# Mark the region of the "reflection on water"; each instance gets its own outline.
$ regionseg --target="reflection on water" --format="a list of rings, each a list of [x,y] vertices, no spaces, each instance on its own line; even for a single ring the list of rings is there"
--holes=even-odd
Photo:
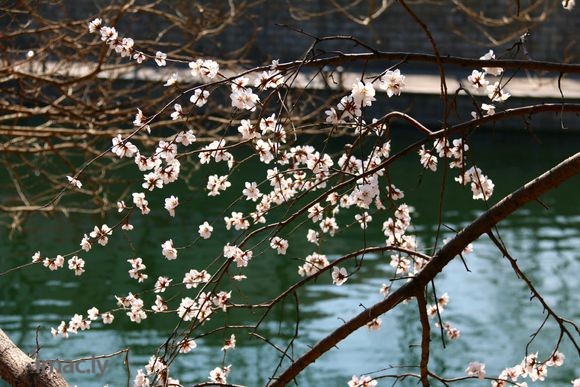
[[[35,328],[40,327],[41,358],[59,358],[72,359],[130,348],[130,363],[133,370],[144,365],[157,346],[162,344],[175,323],[173,316],[150,316],[141,326],[134,325],[119,313],[113,326],[97,325],[92,329],[64,340],[51,338],[49,328],[95,305],[104,310],[115,307],[110,289],[121,295],[137,289],[127,276],[127,260],[132,254],[125,241],[117,235],[107,249],[96,249],[86,256],[87,270],[81,281],[65,271],[50,273],[39,267],[14,272],[2,279],[0,302],[0,325],[18,345],[32,352],[35,345]],[[436,283],[438,294],[449,293],[451,301],[441,316],[461,330],[461,339],[442,347],[437,331],[433,330],[431,367],[434,372],[451,376],[462,376],[469,361],[485,361],[488,375],[495,376],[505,367],[514,365],[524,357],[525,344],[543,320],[542,310],[521,281],[517,280],[508,263],[485,237],[476,242],[474,252],[466,257],[467,272],[461,260],[454,260],[439,277]],[[573,320],[578,321],[580,229],[579,180],[575,179],[543,198],[549,210],[532,203],[501,224],[499,230],[510,251],[556,311]],[[380,331],[359,330],[309,368],[299,379],[301,385],[344,385],[353,374],[369,373],[394,366],[418,364],[420,333],[415,303],[411,302],[383,318]],[[322,278],[299,292],[300,336],[289,353],[295,357],[346,320],[380,300],[379,287],[393,275],[387,256],[367,255],[362,269],[342,287],[329,286],[330,278]],[[217,235],[208,243],[202,243],[193,250],[183,250],[175,262],[161,260],[159,244],[171,237],[178,243],[190,240],[198,224],[207,219],[221,216],[218,210],[198,200],[201,194],[174,191],[192,212],[186,216],[178,216],[170,223],[164,213],[134,220],[136,231],[131,234],[132,243],[146,264],[150,273],[163,273],[179,281],[185,269],[202,267],[215,257],[226,237]],[[542,146],[531,143],[516,149],[507,144],[530,142],[529,135],[479,139],[473,146],[478,163],[496,184],[495,200],[578,149],[578,137],[564,143],[557,137],[543,139]],[[36,249],[50,256],[74,249],[83,233],[100,220],[90,219],[63,219],[31,218],[26,232],[9,241],[3,235],[0,247],[0,270],[27,262]],[[407,160],[391,173],[393,181],[405,191],[407,200],[415,206],[414,227],[422,246],[432,246],[436,229],[438,204],[430,199],[431,188],[440,185],[441,175],[419,175],[415,160]],[[234,291],[242,302],[265,301],[297,280],[297,262],[264,253],[251,262],[247,275],[261,280],[235,284]],[[276,350],[257,339],[238,331],[238,347],[227,355],[226,364],[233,364],[230,381],[252,386],[264,384],[275,368],[278,358]],[[206,381],[208,372],[222,361],[221,336],[199,339],[197,348],[190,354],[178,357],[172,371],[185,383]],[[447,187],[442,221],[451,229],[461,229],[485,208],[469,199],[469,192],[451,183]],[[285,346],[295,330],[296,307],[290,300],[271,312],[259,331],[281,347]],[[106,373],[99,379],[85,375],[69,375],[69,382],[81,385],[124,385],[126,378],[122,357],[110,360]],[[578,358],[571,345],[566,342],[560,350],[568,357],[563,367],[549,369],[549,386],[565,386],[580,373]],[[320,249],[332,258],[361,245],[362,231],[353,229]],[[548,356],[559,334],[556,325],[550,321],[529,348],[531,352],[539,351],[541,356]],[[292,241],[289,256],[304,256],[313,250],[303,239],[301,230],[299,239]],[[227,313],[228,322],[249,322],[262,311],[244,311]],[[382,243],[380,233],[368,231],[365,236],[369,244]],[[215,316],[206,329],[224,324],[223,317]],[[405,380],[400,385],[416,385],[415,380]]]

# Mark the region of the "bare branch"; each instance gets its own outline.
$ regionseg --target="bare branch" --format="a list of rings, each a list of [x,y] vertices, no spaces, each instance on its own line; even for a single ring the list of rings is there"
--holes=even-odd
[[[309,365],[353,332],[366,324],[373,319],[389,311],[403,301],[416,295],[416,292],[420,291],[455,257],[469,244],[488,231],[499,222],[524,205],[580,173],[580,153],[577,153],[504,198],[479,217],[442,247],[434,257],[415,278],[403,285],[384,300],[374,305],[347,322],[338,328],[316,344],[299,358],[274,381],[270,386],[281,386],[286,384],[294,378]]]

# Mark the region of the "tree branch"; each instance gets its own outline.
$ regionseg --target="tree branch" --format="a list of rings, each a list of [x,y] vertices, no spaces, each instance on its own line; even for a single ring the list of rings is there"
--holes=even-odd
[[[428,63],[437,64],[437,59],[436,55],[430,54],[422,54],[406,52],[390,52],[379,51],[368,53],[357,53],[333,55],[325,58],[303,61],[290,62],[278,65],[277,69],[284,70],[294,68],[299,65],[303,67],[322,67],[326,65],[339,65],[343,64],[370,61],[384,61]],[[483,67],[501,67],[507,69],[544,71],[560,73],[580,73],[580,64],[574,64],[529,60],[514,60],[510,59],[488,60],[477,59],[446,55],[440,57],[440,62],[444,65],[454,65],[471,69]],[[262,66],[263,69],[268,69],[270,66]],[[344,37],[337,37],[337,39],[347,39]]]
[[[423,387],[429,387],[428,375],[429,375],[428,365],[430,350],[430,328],[429,319],[427,313],[427,306],[425,298],[425,290],[423,289],[419,291],[418,290],[416,295],[418,306],[420,320],[422,328],[421,355],[420,367],[421,375],[421,382]]]
[[[566,326],[565,323],[569,323],[573,327],[577,334],[580,333],[575,323],[564,319],[557,314],[545,300],[535,287],[532,282],[521,269],[517,263],[517,261],[508,251],[501,241],[497,239],[491,230],[487,233],[489,237],[499,250],[500,250],[504,257],[508,259],[512,268],[516,274],[527,286],[533,295],[533,297],[537,299],[548,314],[546,318],[550,316],[555,320],[563,334],[566,334],[575,348],[578,355],[580,356],[580,347],[576,341],[575,337]]]
[[[455,257],[470,243],[477,239],[481,235],[490,231],[492,227],[527,203],[536,199],[540,196],[580,173],[580,153],[577,153],[528,183],[516,191],[505,197],[480,216],[441,248],[435,256],[415,278],[403,285],[384,300],[367,309],[348,321],[317,343],[290,366],[273,382],[270,386],[282,386],[287,384],[304,369],[352,333],[373,319],[389,311],[403,301],[414,296],[420,291]]]
[[[62,387],[68,385],[62,376],[55,371],[47,372],[47,370],[37,369],[35,362],[12,342],[8,336],[0,328],[0,378],[4,380],[11,385],[23,387]]]

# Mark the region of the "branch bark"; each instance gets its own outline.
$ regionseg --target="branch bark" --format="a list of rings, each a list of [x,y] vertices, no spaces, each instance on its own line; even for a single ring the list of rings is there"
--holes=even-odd
[[[37,369],[35,361],[27,355],[11,341],[9,337],[0,328],[0,378],[13,386],[24,387],[63,387],[68,385],[62,376],[55,372],[47,372],[41,369]]]
[[[425,297],[424,289],[416,293],[417,301],[420,320],[422,328],[421,355],[420,367],[421,375],[421,382],[423,387],[429,387],[429,382],[428,377],[429,373],[428,366],[430,350],[430,325],[427,310],[427,305]]]
[[[338,65],[350,63],[363,63],[366,61],[383,61],[427,63],[436,64],[437,60],[436,55],[430,54],[422,54],[407,52],[390,52],[376,51],[378,52],[344,54],[334,55],[325,58],[303,61],[297,61],[280,64],[277,68],[281,70],[285,70],[297,67],[296,66],[321,68],[326,65]],[[439,58],[440,62],[444,65],[451,65],[473,69],[483,67],[501,67],[505,69],[543,71],[559,73],[580,73],[580,64],[543,61],[511,59],[484,60],[446,55]],[[336,37],[336,40],[353,40],[349,37]],[[263,66],[264,69],[268,69],[268,66]]]
[[[342,325],[312,347],[284,371],[270,386],[284,386],[296,377],[299,373],[341,341],[373,319],[389,311],[403,301],[415,296],[427,286],[429,282],[435,278],[437,274],[469,244],[483,234],[488,232],[499,222],[526,204],[580,173],[580,153],[576,153],[540,176],[529,182],[519,189],[505,197],[480,216],[441,248],[434,257],[415,278],[403,285],[384,300],[367,309]]]

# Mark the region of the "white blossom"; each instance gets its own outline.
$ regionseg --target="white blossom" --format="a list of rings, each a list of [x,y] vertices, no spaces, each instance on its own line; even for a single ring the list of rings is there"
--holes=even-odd
[[[344,268],[340,268],[335,266],[331,275],[333,283],[337,286],[340,286],[346,282],[348,278],[348,273],[346,269]]]
[[[353,85],[351,93],[355,103],[356,104],[361,107],[371,106],[373,101],[375,101],[375,91],[372,83],[364,83],[360,81],[356,81]]]
[[[393,71],[389,70],[380,78],[380,85],[381,89],[386,90],[388,97],[392,97],[393,95],[397,96],[401,94],[402,89],[405,85],[404,80],[405,80],[405,76],[401,74],[399,68]]]
[[[162,255],[169,260],[175,260],[177,257],[177,251],[174,247],[173,245],[173,241],[170,239],[166,241],[161,245],[162,249]]]
[[[117,156],[121,158],[126,157],[133,157],[138,151],[137,147],[130,142],[122,139],[122,136],[119,134],[111,140],[113,145],[111,149]]]
[[[497,76],[501,75],[503,72],[503,68],[499,67],[491,67],[493,68],[487,67],[483,67],[482,69],[487,73],[492,75]],[[486,54],[479,58],[482,60],[495,60],[496,58],[494,53],[493,50],[489,50]]]
[[[285,255],[287,249],[289,245],[288,241],[277,236],[274,236],[270,241],[270,246],[277,251],[278,254]]]
[[[378,382],[370,377],[371,376],[366,375],[359,377],[355,375],[353,375],[353,377],[347,383],[348,387],[373,387],[377,386]]]
[[[161,66],[166,66],[166,61],[167,55],[164,53],[160,51],[157,51],[155,57],[155,62],[156,62],[158,66],[163,67]]]
[[[208,98],[210,94],[209,91],[200,89],[196,89],[194,93],[190,98],[190,102],[194,104],[198,107],[200,107],[204,106],[207,102]]]
[[[89,234],[91,238],[95,238],[100,245],[105,246],[108,242],[108,238],[112,233],[112,229],[111,229],[105,224],[103,224],[100,229],[98,226],[94,226],[94,230]]]
[[[329,265],[329,263],[325,255],[316,253],[312,253],[306,257],[305,262],[302,266],[299,266],[298,272],[300,276],[310,276]]]
[[[206,220],[204,223],[199,226],[199,235],[204,239],[208,239],[210,238],[213,231],[213,226],[211,226]]]
[[[171,75],[164,84],[164,86],[170,86],[176,83],[178,79],[178,74],[176,73],[172,73]]]
[[[510,97],[510,94],[504,91],[504,88],[498,83],[500,82],[496,82],[492,85],[488,85],[487,88],[488,96],[492,102],[502,102],[506,100]]]
[[[470,362],[468,366],[465,371],[468,376],[475,376],[479,378],[479,379],[483,379],[485,377],[486,373],[485,368],[485,364],[478,362]]]
[[[171,197],[165,199],[165,208],[169,213],[170,216],[173,217],[175,216],[175,210],[179,203],[178,197],[171,195]]]
[[[226,339],[222,348],[220,349],[223,351],[227,351],[227,350],[235,348],[236,344],[236,338],[234,334],[231,334],[230,338]]]
[[[90,22],[89,25],[89,32],[92,33],[99,31],[102,26],[102,19],[98,18],[96,18]]]
[[[562,0],[562,4],[563,8],[569,11],[571,11],[575,6],[575,0]],[[580,384],[580,381],[577,383]],[[576,387],[576,385],[573,386]],[[579,380],[578,378],[577,380]]]
[[[485,78],[486,73],[484,72],[480,72],[477,70],[473,70],[471,75],[469,77],[468,75],[468,80],[471,84],[471,86],[477,89],[482,88],[486,88],[489,83]]]

